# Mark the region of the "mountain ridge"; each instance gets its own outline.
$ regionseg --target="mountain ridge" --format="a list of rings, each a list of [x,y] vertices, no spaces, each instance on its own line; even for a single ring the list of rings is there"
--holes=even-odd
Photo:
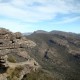
[[[58,31],[57,33],[53,32],[54,33],[46,33],[48,34],[42,33],[34,33],[28,36],[25,36],[28,38],[34,41],[37,45],[34,49],[34,51],[32,48],[31,53],[32,53],[31,56],[33,56],[43,68],[51,72],[52,73],[54,74],[52,75],[59,75],[57,76],[63,80],[78,80],[80,79],[79,74],[80,76],[79,70],[80,70],[79,66],[80,68],[79,60],[80,62],[80,44],[79,46],[80,40],[80,35],[73,33],[62,32]]]
[[[40,31],[40,30],[29,35],[24,35],[19,32],[13,33],[7,29],[1,28],[0,31],[0,63],[0,79],[3,80],[41,80],[39,79],[44,80],[80,80],[80,37],[79,35],[74,33],[70,33],[59,31],[54,31],[50,32]],[[5,65],[1,62],[3,61],[5,64]],[[2,70],[4,71],[2,74]],[[6,68],[7,70],[4,69]],[[6,67],[7,65],[7,69]]]

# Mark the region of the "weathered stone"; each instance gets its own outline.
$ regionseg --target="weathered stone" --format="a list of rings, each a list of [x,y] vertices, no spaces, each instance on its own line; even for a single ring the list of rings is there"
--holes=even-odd
[[[10,65],[9,68],[10,66],[14,67],[15,66],[16,68],[16,65],[8,64],[11,62],[7,61],[8,56],[7,58],[6,54],[7,55],[9,56],[10,54],[15,56],[17,58],[21,58],[19,59],[25,58],[22,60],[26,59],[26,62],[30,60],[31,61],[33,62],[28,62],[32,64],[27,64],[27,68],[25,65],[23,65],[24,69],[20,74],[20,76],[19,80],[21,80],[21,79],[26,73],[30,72],[30,65],[32,65],[33,70],[34,68],[35,64],[34,66],[34,61],[37,62],[35,60],[31,60],[33,59],[31,58],[26,50],[28,48],[32,48],[36,46],[36,45],[37,44],[32,41],[25,38],[27,37],[22,36],[22,34],[18,32],[14,33],[13,33],[6,29],[2,28],[0,30],[0,66],[1,70],[3,68],[9,67],[7,66]],[[3,77],[4,76],[0,76],[0,80],[7,80],[7,75],[4,79]],[[18,64],[17,62],[16,64]]]
[[[0,56],[0,67],[1,69],[8,68],[7,60],[8,56],[6,55],[4,56]]]
[[[33,42],[34,41],[28,40],[23,36],[22,35],[20,32],[13,33],[6,29],[2,28],[0,30],[0,50],[7,49],[8,49],[21,48],[19,47],[24,48],[30,47],[31,48],[37,45]],[[1,53],[0,52],[0,54],[1,54]]]
[[[16,38],[16,39],[20,39],[22,36],[23,35],[19,32],[18,32],[14,33],[14,34]]]
[[[10,32],[8,31],[10,30],[8,30],[4,28],[0,28],[0,35],[4,35]]]

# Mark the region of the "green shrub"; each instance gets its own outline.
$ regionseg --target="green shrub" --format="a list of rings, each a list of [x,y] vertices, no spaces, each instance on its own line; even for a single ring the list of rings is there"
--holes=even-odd
[[[9,80],[18,80],[19,76],[20,77],[19,73],[23,70],[23,67],[21,66],[19,66],[15,68],[7,78]]]
[[[22,80],[56,80],[58,79],[53,79],[53,78],[50,74],[45,72],[42,70],[37,70],[36,72],[32,72],[25,75],[24,76]]]
[[[16,59],[13,55],[9,55],[8,59],[7,59],[9,62],[16,63]]]

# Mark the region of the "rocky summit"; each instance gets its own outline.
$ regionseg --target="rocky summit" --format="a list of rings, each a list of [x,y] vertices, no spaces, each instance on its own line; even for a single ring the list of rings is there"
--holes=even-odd
[[[6,29],[2,28],[0,28],[0,80],[22,80],[23,76],[28,73],[30,73],[31,70],[35,71],[36,70],[39,68],[39,64],[32,58],[30,57],[27,50],[25,49],[30,49],[36,46],[36,43],[28,39],[27,39],[20,33],[19,32],[13,33]],[[18,77],[16,76],[17,74],[18,76]],[[13,76],[11,75],[14,74]]]
[[[13,53],[17,55],[25,58],[25,59],[29,58],[29,56],[26,50],[24,49],[27,48],[32,48],[36,46],[36,45],[37,44],[32,41],[27,39],[23,36],[22,35],[22,34],[18,32],[14,33],[11,32],[5,29],[0,29],[0,55],[8,55]],[[25,52],[25,56],[24,54]]]

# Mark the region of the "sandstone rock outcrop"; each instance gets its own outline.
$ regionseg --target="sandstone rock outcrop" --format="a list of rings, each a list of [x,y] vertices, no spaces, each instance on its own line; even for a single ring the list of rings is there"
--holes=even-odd
[[[25,55],[28,55],[25,49],[26,48],[32,48],[36,46],[36,43],[32,42],[34,41],[29,40],[22,36],[22,34],[18,32],[17,33],[13,33],[6,29],[1,28],[0,31],[0,55],[4,55],[12,53],[16,52],[15,53],[20,56],[19,52],[20,53],[26,52],[25,53]],[[22,54],[21,55],[22,57]],[[24,54],[23,53],[23,55],[24,55]]]
[[[33,71],[35,68],[39,68],[37,67],[36,67],[34,63],[36,63],[38,67],[38,63],[34,60],[32,60],[34,59],[30,57],[27,50],[29,47],[29,49],[35,47],[36,45],[36,43],[30,40],[25,38],[20,32],[13,33],[6,29],[2,28],[0,28],[0,58],[1,56],[0,60],[0,68],[3,69],[1,67],[4,67],[3,70],[6,66],[7,67],[11,68],[10,67],[14,68],[20,66],[20,63],[23,68],[24,68],[23,71],[22,70],[20,77],[23,73],[23,77],[25,75],[28,70],[30,73],[30,68],[28,67],[32,67]],[[7,76],[6,78],[2,76],[1,75],[4,75],[1,73],[0,72],[0,80],[7,80],[7,78],[9,75],[8,76],[6,72],[4,72],[6,75]],[[16,63],[11,63],[10,61],[11,61],[12,61],[12,57],[10,56],[14,56],[16,61]],[[5,56],[6,55],[7,55],[9,59],[6,59]],[[22,77],[21,76],[19,80],[21,80]],[[28,68],[25,67],[27,64]],[[8,60],[9,60],[10,60],[9,62]]]

